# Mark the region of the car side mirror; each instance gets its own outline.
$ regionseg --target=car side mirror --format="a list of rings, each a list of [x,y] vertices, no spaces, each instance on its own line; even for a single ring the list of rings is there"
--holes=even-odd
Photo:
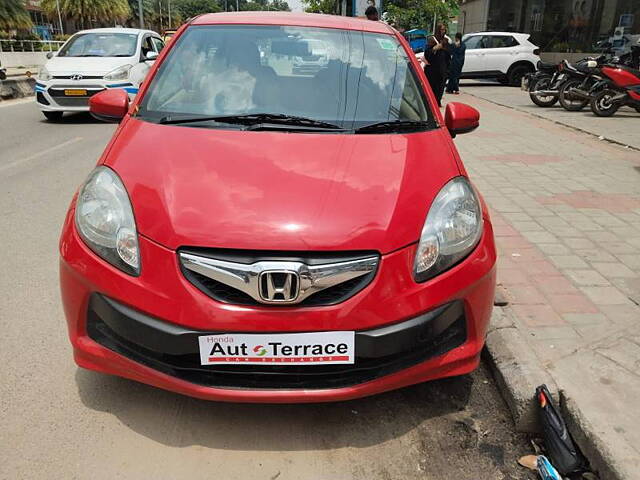
[[[92,96],[89,101],[89,110],[92,116],[97,119],[105,122],[114,123],[118,123],[127,114],[129,107],[129,97],[127,92],[123,89],[118,88],[116,89],[110,89],[102,91]]]
[[[479,120],[480,114],[476,109],[463,103],[455,102],[451,102],[446,105],[445,114],[445,124],[453,139],[456,135],[471,132],[479,126]]]
[[[153,61],[155,61],[159,55],[157,52],[151,51],[150,53],[149,51],[143,59],[142,62]]]
[[[53,58],[54,54],[53,52],[47,52],[46,57],[48,59],[49,59]]]

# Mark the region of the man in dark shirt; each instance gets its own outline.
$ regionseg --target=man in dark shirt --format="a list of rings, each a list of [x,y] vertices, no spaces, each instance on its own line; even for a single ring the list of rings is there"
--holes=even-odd
[[[365,11],[365,15],[368,20],[375,21],[379,21],[379,14],[377,8],[371,5]]]
[[[461,42],[462,35],[459,31],[455,36],[454,44],[450,46],[451,58],[451,63],[449,71],[449,77],[446,89],[447,93],[459,94],[459,81],[464,63],[466,50],[465,44]]]
[[[425,73],[440,107],[442,106],[441,101],[444,91],[446,79],[450,61],[450,57],[448,40],[446,36],[446,27],[442,24],[438,24],[436,28],[436,32],[434,36],[429,37],[425,53],[425,60],[427,64],[424,69]]]

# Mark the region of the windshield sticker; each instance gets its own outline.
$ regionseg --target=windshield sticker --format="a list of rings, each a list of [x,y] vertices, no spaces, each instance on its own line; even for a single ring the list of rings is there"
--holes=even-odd
[[[379,39],[376,39],[379,45],[382,49],[389,50],[395,50],[396,48],[396,43],[389,39],[383,39],[377,38]]]

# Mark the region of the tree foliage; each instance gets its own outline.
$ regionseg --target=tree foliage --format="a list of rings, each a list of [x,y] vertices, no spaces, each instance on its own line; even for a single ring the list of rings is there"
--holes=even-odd
[[[305,11],[309,13],[337,14],[338,10],[338,0],[302,0],[305,6]]]
[[[219,12],[222,10],[219,3],[215,0],[180,0],[176,1],[174,0],[174,4],[184,20],[206,13],[214,13]]]
[[[25,8],[24,2],[21,0],[0,0],[0,30],[25,29],[31,28],[32,24],[30,17]]]
[[[240,2],[240,11],[290,11],[288,3],[284,0],[249,0],[251,1]]]
[[[430,32],[433,27],[434,14],[438,23],[448,23],[449,19],[458,11],[458,0],[388,0],[385,4],[385,8],[387,12],[389,21],[394,27],[404,30],[408,30],[414,28],[419,28],[424,29]]]
[[[84,26],[91,25],[95,22],[105,23],[118,22],[123,22],[130,17],[131,11],[127,0],[58,0],[61,14],[65,18],[70,18],[78,21]],[[57,14],[57,9],[56,0],[42,0],[41,6],[43,10],[49,17],[54,18]]]

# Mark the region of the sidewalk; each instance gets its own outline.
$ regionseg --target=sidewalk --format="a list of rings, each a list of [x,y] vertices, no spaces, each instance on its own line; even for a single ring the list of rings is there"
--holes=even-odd
[[[541,108],[532,103],[527,92],[522,91],[518,88],[505,87],[496,83],[464,80],[461,86],[461,91],[496,104],[505,106],[543,118],[589,133],[598,137],[602,136],[608,140],[640,150],[640,113],[629,107],[623,107],[614,116],[607,118],[596,117],[591,111],[589,105],[581,112],[568,112],[558,104],[549,108]]]
[[[572,431],[603,478],[640,479],[640,265],[640,152],[599,140],[595,137],[525,113],[518,102],[512,109],[466,94],[455,97],[447,95],[444,100],[467,102],[481,112],[480,128],[474,133],[458,137],[455,141],[472,178],[490,205],[499,253],[498,280],[509,303],[506,312],[534,352],[542,367],[562,392],[564,406],[571,410]],[[618,137],[630,139],[640,148],[640,115],[633,112],[634,121],[626,121],[617,133]],[[480,88],[483,96],[494,88],[504,92],[490,100],[499,103],[514,95],[525,101],[526,93],[503,87],[461,87],[475,96]]]

